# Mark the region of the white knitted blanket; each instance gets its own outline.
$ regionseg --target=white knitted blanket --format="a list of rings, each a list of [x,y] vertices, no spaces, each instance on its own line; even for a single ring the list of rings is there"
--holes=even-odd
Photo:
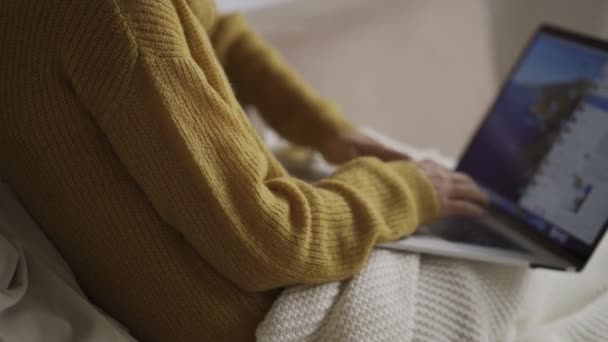
[[[463,341],[505,341],[608,342],[608,292],[603,284],[596,283],[594,294],[567,311],[562,309],[561,318],[552,312],[552,319],[530,327],[539,308],[530,308],[530,304],[537,305],[527,289],[529,273],[526,269],[381,250],[375,250],[366,267],[350,280],[314,286],[302,286],[290,288],[284,291],[257,330],[256,335],[259,342],[290,341],[414,341],[418,342]],[[554,274],[555,279],[581,279],[581,274]],[[555,296],[552,300],[559,302],[567,298]]]
[[[464,262],[442,258],[379,250],[375,250],[363,270],[350,280],[309,287],[303,286],[291,288],[284,291],[257,330],[258,341],[477,341],[499,341],[509,337],[509,323],[513,321],[519,304],[520,293],[526,274],[524,269],[499,266],[483,263]]]

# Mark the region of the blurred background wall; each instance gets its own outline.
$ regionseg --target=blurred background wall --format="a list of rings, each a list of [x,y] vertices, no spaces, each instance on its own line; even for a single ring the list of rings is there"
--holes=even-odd
[[[400,141],[423,147],[434,147],[451,156],[457,156],[493,98],[500,82],[530,35],[542,21],[608,38],[608,0],[315,0],[219,0],[218,7],[225,12],[239,10],[244,12],[250,22],[318,92],[339,104],[347,117],[359,124],[372,127]]]

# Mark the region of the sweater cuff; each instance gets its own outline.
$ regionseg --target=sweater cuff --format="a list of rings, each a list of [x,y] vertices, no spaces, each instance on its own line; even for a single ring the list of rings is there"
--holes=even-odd
[[[421,225],[427,224],[435,220],[439,213],[439,205],[436,194],[429,180],[413,163],[405,161],[393,161],[387,163],[391,169],[401,177],[407,181],[418,215],[418,224]]]

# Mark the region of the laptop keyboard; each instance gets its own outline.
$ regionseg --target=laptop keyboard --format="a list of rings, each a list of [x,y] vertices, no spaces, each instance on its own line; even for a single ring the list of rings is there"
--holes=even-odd
[[[478,245],[486,247],[498,248],[525,252],[527,250],[508,238],[490,228],[480,221],[463,218],[449,218],[434,223],[419,230],[419,234],[437,236],[449,241]]]

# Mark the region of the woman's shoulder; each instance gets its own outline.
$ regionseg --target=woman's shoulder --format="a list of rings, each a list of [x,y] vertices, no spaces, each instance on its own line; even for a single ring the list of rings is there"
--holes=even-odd
[[[153,54],[170,55],[175,54],[187,46],[184,30],[184,21],[196,20],[187,17],[187,3],[183,7],[168,0],[97,0],[95,1],[71,1],[66,5],[63,17],[64,47],[68,51],[77,51],[81,48],[97,50],[107,50],[115,55],[125,49]]]

